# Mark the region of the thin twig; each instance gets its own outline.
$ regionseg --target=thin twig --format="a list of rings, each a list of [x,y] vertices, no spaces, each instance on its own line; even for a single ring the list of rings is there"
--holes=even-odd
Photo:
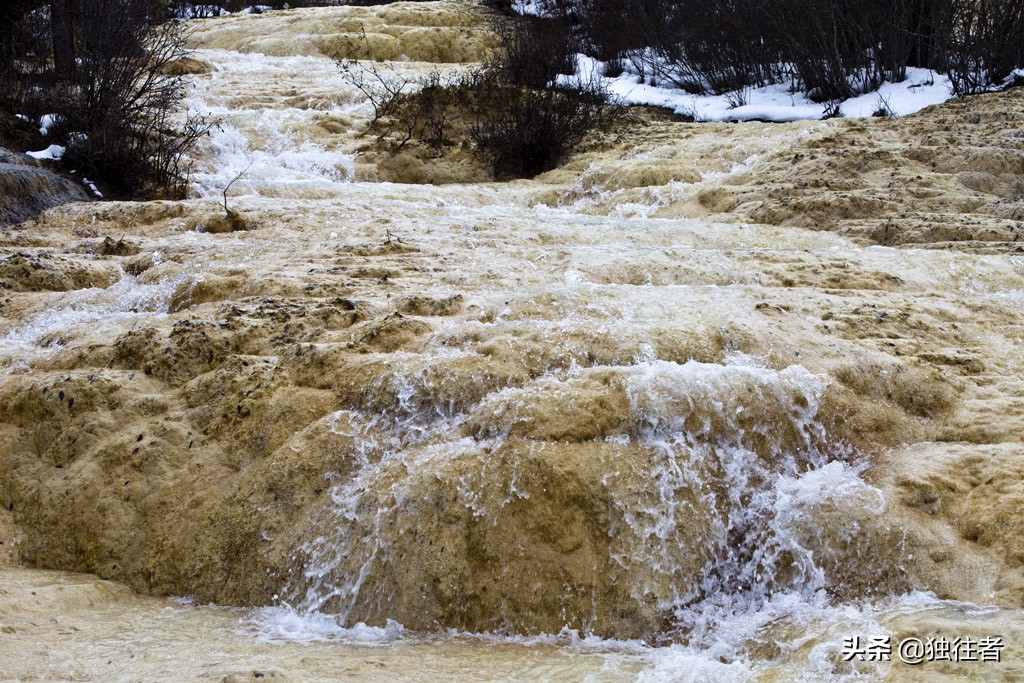
[[[230,187],[237,181],[247,172],[254,162],[251,158],[248,165],[231,180],[223,190],[223,204],[226,214],[230,216],[231,212],[228,207],[227,197]]]

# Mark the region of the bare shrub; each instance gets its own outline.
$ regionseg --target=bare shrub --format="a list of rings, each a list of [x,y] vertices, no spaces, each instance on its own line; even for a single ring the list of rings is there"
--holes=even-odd
[[[558,88],[536,89],[485,80],[478,91],[477,122],[472,129],[471,136],[480,152],[489,162],[498,179],[531,177],[554,168],[568,156],[590,131],[608,121],[607,103],[603,92],[577,88]]]
[[[762,29],[755,17],[759,12],[756,0],[742,0],[701,2],[696,0],[580,0],[577,7],[584,35],[594,55],[603,60],[627,57],[644,79],[649,72],[657,82],[669,83],[693,93],[710,91],[723,92],[769,81],[776,60],[761,33]]]
[[[221,15],[223,9],[220,5],[213,2],[198,3],[186,2],[176,2],[170,7],[173,16],[183,18],[192,18],[203,19],[215,17]]]
[[[776,43],[782,60],[793,65],[794,74],[817,100],[843,99],[875,89],[884,81],[898,82],[905,79],[911,41],[909,8],[914,0],[835,0],[829,3],[822,0],[782,0],[776,3],[767,3],[761,6],[768,32],[766,38]]]
[[[1016,68],[1024,66],[1024,0],[949,0],[938,5],[933,21],[939,26],[939,52],[943,69],[949,74],[955,94],[962,95],[982,92],[1006,79]]]
[[[887,118],[895,116],[895,114],[892,109],[888,98],[887,98],[880,93],[877,96],[873,111],[872,112],[872,117],[881,118]]]
[[[374,111],[367,131],[376,134],[378,143],[390,145],[394,151],[401,150],[413,141],[423,143],[437,151],[451,143],[451,128],[454,122],[461,118],[466,108],[465,103],[459,101],[461,91],[466,89],[463,76],[443,74],[436,70],[425,76],[418,77],[406,76],[370,60],[346,60],[338,61],[339,68],[348,82],[365,96]],[[368,42],[365,33],[361,39]]]
[[[597,82],[586,82],[574,77],[559,78],[560,74],[572,74],[576,71],[575,55],[581,47],[570,29],[571,17],[567,9],[576,5],[550,3],[554,18],[527,17],[498,23],[499,48],[484,72],[469,83],[473,94],[473,125],[469,133],[478,151],[489,163],[495,176],[500,179],[530,177],[554,168],[570,154],[590,131],[607,123],[614,115],[614,110],[609,108],[607,94]]]
[[[824,106],[822,118],[827,119],[842,118],[843,116],[841,100],[835,99],[824,102]]]
[[[743,87],[730,91],[726,95],[726,99],[730,109],[736,109],[745,106],[749,103],[750,93],[750,86],[743,86]]]
[[[187,153],[209,129],[209,123],[197,116],[188,117],[179,128],[175,124],[176,111],[184,95],[184,82],[179,78],[162,75],[165,66],[186,56],[186,35],[180,25],[171,22],[147,27],[145,9],[138,6],[136,16],[117,22],[100,19],[100,12],[90,12],[83,16],[81,30],[83,37],[79,60],[79,84],[71,90],[66,104],[68,127],[68,162],[128,191],[136,187],[140,178],[145,178],[150,191],[182,196],[188,179]],[[92,0],[112,12],[126,4],[117,0]]]
[[[571,74],[576,70],[574,57],[580,48],[566,17],[544,18],[528,16],[514,19],[498,19],[491,24],[500,41],[495,56],[487,66],[494,77],[507,83],[517,84],[532,88],[545,88],[558,74]]]
[[[621,76],[625,71],[625,64],[623,59],[620,55],[604,62],[602,72],[603,77],[615,78]]]
[[[671,20],[668,16],[659,12],[665,8],[662,0],[640,0],[634,3],[627,0],[586,0],[578,4],[578,16],[590,50],[594,57],[603,61],[613,60],[627,54],[633,50],[638,50],[650,45],[650,32],[645,29],[647,23],[656,13],[661,14],[657,24],[666,25]]]
[[[436,70],[415,82],[415,90],[398,94],[387,111],[386,118],[379,119],[374,127],[380,142],[389,141],[396,151],[403,148],[413,140],[429,147],[439,154],[444,147],[453,145],[453,126],[465,117],[469,77],[445,76]]]
[[[498,13],[508,16],[512,16],[515,14],[512,0],[481,0],[481,4]]]
[[[338,66],[347,82],[361,92],[373,109],[373,116],[370,123],[371,129],[376,127],[382,120],[392,116],[402,95],[406,94],[416,87],[416,79],[404,76],[371,60],[356,60],[344,59],[338,61]],[[369,42],[363,34],[362,40]]]
[[[189,171],[188,153],[212,125],[199,116],[181,117],[176,112],[184,96],[184,80],[164,74],[165,66],[186,56],[186,35],[180,23],[156,23],[163,15],[150,0],[90,0],[87,7],[81,0],[62,0],[64,16],[49,13],[41,6],[24,14],[18,24],[17,49],[25,56],[8,71],[6,82],[16,94],[4,105],[34,118],[54,113],[58,122],[49,132],[46,142],[63,144],[67,149],[63,163],[107,183],[123,194],[181,196],[186,191]],[[56,23],[67,23],[57,32]]]
[[[501,44],[493,60],[481,71],[446,76],[438,71],[421,78],[406,77],[376,63],[343,61],[338,64],[351,83],[366,96],[374,112],[368,131],[376,134],[378,143],[396,152],[413,143],[430,147],[437,156],[460,141],[473,142],[473,149],[488,162],[496,178],[528,177],[549,170],[565,159],[590,131],[614,118],[615,110],[608,107],[606,93],[595,83],[580,83],[576,78],[557,78],[574,70],[572,43],[553,27],[562,25],[552,21],[526,19],[502,21],[498,28]]]

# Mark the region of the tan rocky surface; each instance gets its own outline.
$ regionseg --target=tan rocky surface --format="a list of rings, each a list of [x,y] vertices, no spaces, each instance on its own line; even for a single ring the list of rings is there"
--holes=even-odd
[[[559,205],[578,204],[589,212],[613,213],[632,203],[644,208],[644,214],[659,217],[689,217],[793,226],[838,232],[861,244],[904,245],[997,253],[1024,253],[1024,105],[1024,91],[1018,89],[954,101],[905,118],[839,119],[826,122],[777,124],[683,124],[665,119],[630,133],[623,141],[608,139],[609,148],[595,159],[587,156],[548,177],[561,180],[572,170],[578,174],[569,191],[551,197]]]
[[[661,120],[596,139],[565,167],[533,181],[436,186],[273,178],[272,153],[239,184],[232,205],[255,229],[227,233],[202,229],[217,210],[222,179],[207,170],[205,197],[178,202],[70,204],[0,232],[0,364],[0,506],[0,541],[17,534],[20,563],[90,572],[141,591],[236,605],[267,605],[278,595],[380,626],[390,617],[410,628],[557,632],[565,624],[611,637],[652,637],[665,633],[672,606],[703,597],[703,570],[730,547],[767,548],[754,576],[736,579],[781,590],[805,580],[811,556],[827,594],[849,600],[916,590],[1018,610],[1022,605],[1020,477],[1024,466],[1024,256],[1019,254],[1023,96],[1019,90],[951,103],[905,119],[780,124],[692,124]],[[286,63],[320,68],[263,78],[232,50],[264,50],[308,61],[358,22],[379,22],[377,35],[397,40],[419,28],[471,29],[461,4],[417,3],[402,7],[289,12],[211,21],[197,35],[207,102],[229,103],[241,81],[253,85],[231,125],[256,151],[268,139],[302,162],[303,147],[373,170],[354,133],[366,116],[323,60]],[[760,491],[783,491],[799,504],[766,527],[744,517]],[[214,145],[203,161],[212,168],[230,156]],[[286,121],[283,143],[266,128]]]
[[[300,10],[218,18],[203,26],[193,42],[198,48],[260,53],[273,56],[312,55],[336,59],[370,59],[376,61],[412,61],[438,64],[482,62],[494,45],[493,36],[486,30],[484,13],[478,4],[465,0],[448,0],[444,2],[400,2],[367,7],[330,7],[311,12]]]

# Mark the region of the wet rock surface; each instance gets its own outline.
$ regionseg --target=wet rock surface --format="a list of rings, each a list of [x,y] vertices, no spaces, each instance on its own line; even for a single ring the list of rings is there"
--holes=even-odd
[[[47,209],[67,202],[78,201],[88,201],[89,197],[82,186],[37,165],[24,155],[19,155],[0,147],[0,229],[31,219]]]

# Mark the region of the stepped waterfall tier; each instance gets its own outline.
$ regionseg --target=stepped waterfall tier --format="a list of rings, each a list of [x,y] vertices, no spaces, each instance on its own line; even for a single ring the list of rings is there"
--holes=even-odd
[[[386,151],[362,134],[374,110],[334,60],[367,59],[402,74],[458,71],[487,58],[493,43],[481,5],[461,0],[242,13],[194,22],[187,105],[219,120],[197,151],[189,199],[141,202],[74,199],[0,232],[0,678],[82,679],[327,680],[947,680],[1024,678],[1024,137],[1024,93],[1020,89],[952,101],[904,118],[761,123],[687,123],[644,109],[641,124],[596,133],[565,165],[530,180],[492,182],[478,161],[416,147]],[[996,639],[1001,661],[900,662],[897,646],[908,639]],[[893,649],[885,660],[849,656],[852,639],[887,638]],[[244,229],[224,228],[227,202]]]

